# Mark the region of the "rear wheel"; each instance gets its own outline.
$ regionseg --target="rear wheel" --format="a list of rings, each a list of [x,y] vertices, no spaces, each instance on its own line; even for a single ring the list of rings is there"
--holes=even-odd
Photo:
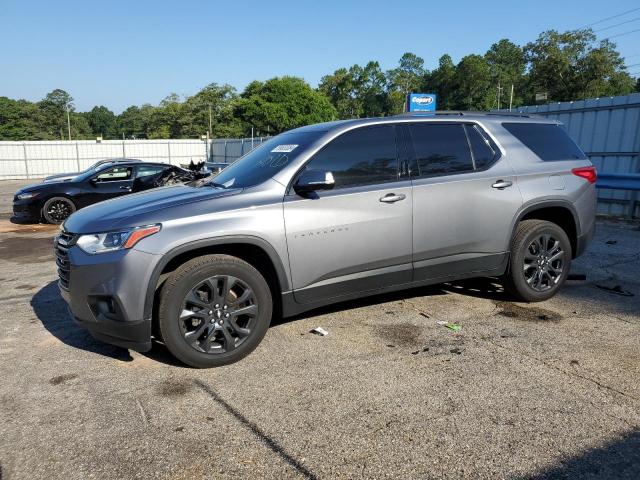
[[[65,221],[70,215],[76,211],[75,204],[69,199],[65,197],[54,197],[46,201],[42,210],[42,215],[46,222],[53,224],[59,224]]]
[[[263,276],[251,265],[236,257],[218,254],[199,257],[187,262],[172,273],[163,286],[160,298],[159,325],[162,337],[169,351],[180,360],[191,366],[201,368],[220,366],[238,361],[254,350],[265,335],[271,321],[272,301],[270,290]]]
[[[518,226],[511,247],[511,256],[509,270],[505,276],[505,288],[518,299],[529,302],[542,301],[552,297],[559,290],[566,280],[570,268],[572,253],[570,241],[562,228],[555,224],[547,221],[531,219],[522,221]]]

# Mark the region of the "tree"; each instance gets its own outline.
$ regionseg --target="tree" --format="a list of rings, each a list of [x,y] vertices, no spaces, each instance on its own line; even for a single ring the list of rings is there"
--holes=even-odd
[[[347,69],[343,68],[336,70],[333,74],[322,77],[319,88],[331,101],[338,113],[338,118],[353,118],[379,116],[387,112],[388,104],[385,88],[386,78],[380,67],[378,62],[370,61],[363,67],[356,64]]]
[[[118,136],[122,135],[127,138],[148,138],[148,134],[151,115],[155,107],[145,103],[142,107],[132,106],[128,108],[117,117],[117,124]]]
[[[513,84],[514,98],[514,104],[521,104],[526,87],[525,77],[524,76],[526,64],[525,55],[522,48],[507,39],[503,39],[492,45],[485,55],[485,59],[490,69],[492,87],[496,89],[496,103],[491,107],[498,108],[508,105],[511,87]],[[499,86],[501,88],[499,97],[497,90]]]
[[[23,100],[15,100],[4,97],[0,97],[0,140],[49,140],[56,137],[51,137],[43,128],[45,121],[43,116],[37,104]]]
[[[118,136],[117,121],[115,114],[105,106],[96,106],[90,111],[85,113],[84,115],[92,132],[96,136],[101,136],[106,139],[109,138],[114,138]]]
[[[533,101],[535,93],[542,92],[547,93],[549,101],[566,101],[606,95],[622,95],[630,93],[633,89],[633,81],[624,69],[624,61],[616,49],[615,44],[605,39],[596,44],[596,37],[591,28],[560,33],[554,30],[544,31],[537,40],[526,45],[525,52],[530,69],[529,74],[530,88],[528,101]]]
[[[273,78],[264,82],[254,81],[247,86],[237,103],[236,114],[245,124],[245,134],[248,134],[252,125],[260,134],[275,134],[296,127],[336,119],[337,113],[330,101],[324,94],[311,88],[304,80],[296,77],[285,76]]]
[[[59,89],[55,89],[47,94],[45,98],[39,102],[39,107],[42,113],[44,122],[42,127],[50,138],[67,139],[67,109],[72,113],[75,109],[72,97],[66,91]]]
[[[475,54],[464,56],[456,67],[456,78],[455,83],[457,87],[456,103],[456,107],[460,109],[473,110],[488,110],[492,105],[495,98],[495,93],[491,87],[491,73],[490,68],[486,60],[482,56]]]
[[[423,66],[425,60],[412,53],[407,52],[401,57],[398,67],[387,72],[387,79],[392,113],[401,113],[404,109],[407,95],[413,91],[418,91],[422,84],[426,72]]]
[[[199,137],[209,131],[210,137],[236,137],[242,135],[242,125],[239,119],[234,116],[235,103],[238,97],[235,88],[227,84],[221,85],[212,82],[201,90],[195,95],[186,99],[180,119],[181,127],[181,135],[185,137]]]
[[[440,57],[438,68],[434,70],[430,73],[425,75],[422,91],[427,92],[436,93],[437,108],[440,110],[451,110],[455,108],[456,104],[456,68],[450,56],[446,54]]]

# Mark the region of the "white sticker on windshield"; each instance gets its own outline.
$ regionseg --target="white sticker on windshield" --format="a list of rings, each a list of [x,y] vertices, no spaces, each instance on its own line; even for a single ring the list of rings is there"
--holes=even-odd
[[[279,145],[270,151],[273,152],[281,152],[279,153],[292,152],[298,145],[296,144],[286,144],[282,145]]]

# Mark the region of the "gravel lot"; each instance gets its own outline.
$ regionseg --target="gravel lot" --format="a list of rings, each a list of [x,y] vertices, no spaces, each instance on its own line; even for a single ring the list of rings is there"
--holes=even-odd
[[[240,363],[213,370],[193,370],[176,363],[160,345],[144,355],[96,342],[71,321],[57,290],[51,243],[56,227],[10,224],[11,194],[26,182],[0,181],[0,426],[0,478],[145,478],[640,478],[640,232],[639,225],[600,220],[597,235],[587,254],[574,263],[573,272],[587,274],[587,281],[570,281],[556,298],[540,304],[513,303],[492,280],[477,280],[441,285],[337,305],[274,324],[257,350]],[[435,323],[442,320],[463,324],[459,334]],[[635,296],[621,296],[596,286],[620,287]],[[326,338],[308,333],[316,325],[331,332]]]

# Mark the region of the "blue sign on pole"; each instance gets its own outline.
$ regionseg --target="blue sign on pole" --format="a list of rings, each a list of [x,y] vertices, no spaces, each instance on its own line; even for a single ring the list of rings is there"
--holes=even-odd
[[[407,98],[407,112],[431,112],[436,110],[436,94],[426,93],[410,93]]]

